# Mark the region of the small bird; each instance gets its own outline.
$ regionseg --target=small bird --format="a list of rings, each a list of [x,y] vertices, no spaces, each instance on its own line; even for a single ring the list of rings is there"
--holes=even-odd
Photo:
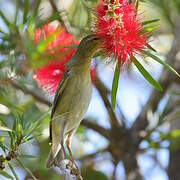
[[[48,159],[46,163],[46,167],[49,168],[54,165],[55,166],[59,166],[59,163],[63,160],[65,156],[64,143],[66,144],[70,157],[71,162],[74,164],[74,160],[71,152],[70,147],[71,138],[73,134],[77,129],[87,110],[91,99],[92,91],[92,84],[90,75],[91,61],[94,55],[99,49],[102,42],[100,38],[99,38],[94,35],[88,35],[81,41],[79,45],[75,54],[70,61],[67,66],[67,68],[57,88],[53,104],[51,113],[50,130],[50,134],[51,150]]]

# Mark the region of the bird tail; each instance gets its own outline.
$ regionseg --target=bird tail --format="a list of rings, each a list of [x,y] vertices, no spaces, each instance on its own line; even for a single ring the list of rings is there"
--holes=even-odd
[[[47,169],[48,168],[50,168],[54,165],[55,166],[60,166],[60,162],[65,159],[64,141],[64,125],[65,125],[63,120],[59,121],[57,118],[50,122],[50,137],[52,145],[51,148],[46,164]]]
[[[64,160],[65,157],[63,148],[61,148],[55,157],[54,155],[53,157],[52,149],[50,152],[48,158],[46,162],[46,168],[50,168],[54,165],[55,166],[60,166],[60,162],[63,160]]]

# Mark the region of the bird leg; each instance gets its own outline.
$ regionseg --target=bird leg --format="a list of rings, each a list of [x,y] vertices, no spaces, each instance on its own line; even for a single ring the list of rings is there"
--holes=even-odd
[[[66,159],[66,154],[65,150],[64,145],[62,142],[61,144],[63,151],[65,159]]]
[[[70,156],[70,160],[71,160],[74,165],[75,163],[70,147],[70,142],[72,134],[72,131],[70,131],[67,136],[66,143],[67,148]]]
[[[80,172],[77,165],[76,165],[71,151],[70,146],[70,142],[73,131],[73,130],[69,132],[67,136],[66,143],[67,148],[69,153],[70,159],[72,163],[72,173],[78,175],[80,175]],[[76,168],[76,169],[73,168],[73,164]]]

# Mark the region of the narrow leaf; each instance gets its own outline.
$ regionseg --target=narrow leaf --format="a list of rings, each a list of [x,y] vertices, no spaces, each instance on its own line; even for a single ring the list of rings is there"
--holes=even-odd
[[[19,8],[17,0],[15,0],[16,10],[15,11],[14,20],[14,24],[15,26],[17,22],[18,12]]]
[[[40,6],[41,0],[37,0],[35,9],[33,14],[35,18],[38,14],[39,6]]]
[[[25,0],[24,5],[24,10],[23,19],[23,23],[24,25],[27,21],[27,18],[29,6],[29,0]]]
[[[12,131],[12,130],[8,128],[1,125],[0,126],[0,131]]]
[[[142,22],[142,25],[146,25],[160,21],[160,19],[152,19],[154,20],[149,20]]]
[[[9,21],[6,17],[2,11],[0,11],[0,16],[3,20],[5,24],[9,27],[11,25]]]
[[[115,111],[116,99],[117,92],[119,79],[120,73],[120,66],[117,62],[114,74],[112,86],[111,97],[111,102],[113,110],[114,111]]]
[[[16,130],[18,143],[19,141],[20,143],[22,136],[21,128],[22,130],[21,125],[19,122],[17,125],[17,130]]]
[[[158,52],[149,44],[145,45],[151,50],[155,52]]]
[[[21,161],[20,159],[16,159],[18,162],[27,172],[33,179],[33,180],[37,180],[37,179],[30,170],[26,167],[25,166]]]
[[[19,179],[13,167],[9,162],[8,165],[16,180],[20,180]]]
[[[139,0],[136,0],[135,5],[136,10],[138,10],[139,4]]]
[[[179,73],[167,63],[166,62],[162,60],[158,57],[151,53],[147,51],[143,51],[143,53],[150,57],[164,66],[179,77],[180,77]]]
[[[144,77],[153,87],[159,91],[162,91],[162,88],[160,84],[155,80],[153,78],[146,70],[134,56],[132,59],[132,61],[135,65],[139,71]]]
[[[9,149],[2,143],[0,143],[0,147],[3,151],[5,154],[7,149],[8,152]]]
[[[6,172],[2,170],[0,170],[0,175],[1,175],[7,178],[8,179],[12,179],[13,180],[13,177]]]
[[[29,159],[36,158],[38,157],[32,155],[20,154],[22,155],[17,155],[21,158],[29,158],[27,159],[31,158]]]

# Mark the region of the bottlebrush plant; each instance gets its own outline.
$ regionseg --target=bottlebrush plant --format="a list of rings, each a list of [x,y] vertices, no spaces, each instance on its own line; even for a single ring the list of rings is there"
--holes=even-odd
[[[159,20],[156,19],[147,21],[143,21],[143,16],[144,14],[138,11],[138,5],[140,1],[138,0],[134,3],[130,3],[129,1],[125,0],[103,0],[100,4],[95,10],[96,17],[93,26],[93,31],[96,35],[104,40],[101,48],[105,50],[106,56],[110,57],[116,61],[116,67],[112,86],[111,101],[113,109],[115,109],[116,96],[119,78],[120,73],[120,69],[124,63],[128,62],[133,63],[144,77],[153,87],[159,91],[163,91],[161,85],[155,80],[153,78],[140,63],[137,59],[135,55],[139,55],[143,57],[146,55],[152,58],[166,67],[177,75],[180,76],[175,70],[163,61],[153,54],[152,55],[151,51],[155,51],[148,43],[148,38],[152,34],[148,30],[148,25]]]
[[[149,40],[148,40],[151,35],[151,31],[148,30],[151,25],[160,20],[156,19],[144,21],[144,13],[139,12],[138,6],[140,1],[138,0],[134,3],[130,2],[126,0],[105,0],[100,2],[100,4],[94,8],[95,14],[96,16],[92,24],[92,33],[103,40],[101,47],[105,53],[105,57],[109,57],[115,61],[116,65],[112,86],[111,95],[111,102],[113,110],[115,110],[116,98],[120,73],[120,68],[126,63],[133,63],[148,82],[158,91],[162,91],[162,87],[146,70],[137,59],[137,55],[143,57],[148,56],[164,66],[174,73],[179,76],[179,74],[170,66],[164,61],[152,53],[153,51],[156,52],[149,44]],[[38,81],[39,86],[44,88],[53,96],[66,68],[65,65],[71,58],[74,54],[76,50],[73,46],[78,44],[78,41],[75,40],[72,34],[66,32],[64,28],[55,28],[49,24],[45,24],[41,29],[36,29],[34,36],[34,41],[37,45],[37,50],[42,43],[43,47],[38,49],[44,49],[41,55],[36,58],[36,54],[32,56],[35,62],[43,60],[43,66],[37,68],[34,75],[34,79]],[[46,61],[47,56],[50,60]],[[91,74],[94,74],[94,69],[92,71]]]
[[[70,32],[78,33],[78,37],[86,36],[88,28],[92,29],[89,33],[95,34],[104,40],[101,47],[104,50],[99,52],[96,56],[105,51],[106,56],[111,58],[115,65],[114,79],[112,84],[111,99],[113,109],[115,109],[116,96],[121,67],[128,63],[136,66],[142,75],[158,90],[162,90],[161,86],[152,77],[139,62],[138,57],[150,57],[163,65],[178,76],[180,75],[164,61],[157,57],[157,53],[149,44],[149,38],[154,25],[159,19],[144,21],[146,13],[139,10],[138,4],[148,2],[144,0],[100,0],[100,3],[95,5],[98,0],[74,0],[71,8],[63,11],[59,12],[59,3],[55,3],[51,0],[44,1],[40,0],[25,0],[23,1],[0,1],[1,6],[0,11],[0,117],[0,175],[7,179],[60,179],[55,170],[47,170],[44,165],[45,161],[44,157],[47,156],[48,145],[47,138],[47,124],[50,118],[47,109],[52,104],[37,87],[32,80],[32,73],[39,86],[44,88],[48,91],[50,95],[54,94],[65,70],[66,64],[73,56],[79,43]],[[113,167],[112,178],[115,174],[119,174],[117,165],[124,166],[125,177],[130,177],[135,171],[137,175],[141,170],[137,165],[137,158],[136,154],[142,156],[150,150],[155,149],[153,156],[159,154],[159,150],[166,148],[170,153],[170,160],[178,150],[176,141],[180,130],[171,128],[165,132],[161,128],[164,124],[172,127],[179,128],[173,125],[177,122],[174,117],[177,113],[177,104],[179,92],[173,86],[179,83],[176,78],[168,73],[163,69],[159,79],[163,78],[162,85],[166,86],[166,91],[160,95],[153,91],[146,104],[139,108],[139,115],[130,127],[128,119],[129,116],[121,114],[122,107],[119,108],[118,114],[112,112],[109,102],[109,91],[100,80],[97,81],[96,88],[105,105],[102,112],[98,112],[100,105],[96,104],[97,108],[93,109],[94,114],[84,121],[79,132],[81,138],[91,135],[94,131],[102,135],[104,143],[105,138],[107,147],[101,142],[97,149],[93,141],[89,143],[95,148],[92,154],[86,154],[86,144],[87,138],[83,139],[83,148],[85,148],[85,153],[78,155],[85,155],[93,164],[86,163],[84,156],[79,157],[82,169],[86,180],[90,173],[93,177],[104,173],[107,169],[107,166],[102,172],[95,168],[99,167],[96,155],[107,158],[106,164],[110,162]],[[149,2],[146,7],[154,7],[165,14],[166,25],[162,23],[162,27],[167,27],[166,32],[172,39],[167,39],[163,37],[164,43],[170,45],[170,51],[166,50],[164,54],[168,59],[171,64],[178,65],[179,45],[178,37],[179,27],[179,22],[175,20],[179,15],[180,9],[178,5],[179,0],[169,1],[158,0]],[[172,93],[167,102],[165,102],[161,112],[158,111],[160,103],[170,90]],[[41,6],[43,2],[51,4],[51,15],[48,11],[48,6]],[[162,28],[155,32],[156,37],[162,37]],[[54,26],[50,25],[53,20],[57,20],[61,26]],[[152,108],[152,114],[151,118],[141,118],[146,116]],[[104,123],[98,122],[101,117],[104,112]],[[141,147],[141,142],[147,141],[147,147]],[[169,167],[173,166],[178,163],[174,161],[169,163]],[[96,71],[94,67],[91,71],[93,79]],[[121,106],[131,113],[131,107],[125,107]],[[164,146],[163,142],[168,142],[169,146]],[[154,138],[153,133],[159,135]],[[64,7],[63,0],[60,6]],[[142,98],[146,96],[143,92]],[[91,17],[95,14],[95,19]],[[128,171],[130,166],[132,171]],[[110,178],[110,173],[106,179]],[[162,47],[161,43],[157,46]],[[144,164],[139,163],[140,167]],[[89,129],[93,130],[91,133]]]

